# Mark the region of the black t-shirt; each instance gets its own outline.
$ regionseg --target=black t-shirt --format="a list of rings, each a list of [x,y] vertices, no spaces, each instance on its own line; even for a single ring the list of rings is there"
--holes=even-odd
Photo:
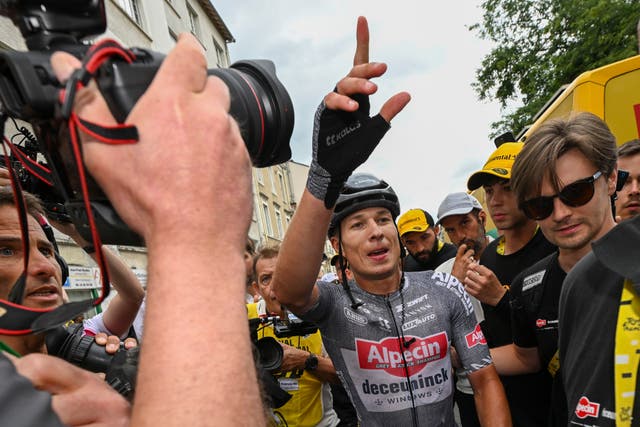
[[[555,251],[556,247],[547,240],[539,229],[530,241],[517,252],[507,255],[501,255],[496,252],[500,239],[493,240],[485,249],[479,263],[492,270],[502,285],[510,286],[517,275],[524,270]],[[485,319],[483,323],[483,332],[490,348],[506,345],[512,343],[510,307],[510,293],[509,290],[495,307],[482,303]]]
[[[532,427],[543,426],[547,424],[551,397],[551,377],[545,370],[534,374],[507,376],[500,376],[503,384],[511,412],[514,426],[521,426]],[[501,255],[496,252],[500,239],[493,240],[485,249],[479,263],[492,270],[503,285],[511,285],[516,276],[525,269],[556,250],[555,246],[548,242],[539,229],[533,237],[525,246],[515,253],[507,255]],[[482,303],[485,319],[481,324],[484,335],[490,348],[506,345],[512,343],[510,303],[510,291],[507,291],[499,303],[495,307]]]
[[[434,270],[443,263],[448,260],[455,257],[457,253],[457,248],[452,244],[445,242],[438,252],[426,263],[422,263],[410,254],[405,257],[404,260],[403,268],[405,272],[410,272]]]
[[[520,347],[538,347],[542,368],[546,369],[557,350],[558,336],[558,311],[560,294],[566,274],[559,265],[557,252],[546,257],[517,276],[511,287],[511,317],[513,337],[513,342]]]

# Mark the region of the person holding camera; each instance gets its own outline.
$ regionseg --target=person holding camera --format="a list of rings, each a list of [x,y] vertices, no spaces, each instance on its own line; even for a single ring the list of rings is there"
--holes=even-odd
[[[44,334],[21,336],[0,335],[0,376],[4,379],[0,384],[0,419],[3,425],[22,426],[34,426],[85,425],[89,421],[108,421],[112,425],[126,425],[129,419],[130,407],[126,400],[112,389],[100,378],[94,374],[71,365],[63,360],[45,355]],[[27,211],[28,231],[30,242],[29,266],[27,271],[23,305],[31,308],[46,309],[59,306],[63,301],[61,266],[56,258],[53,244],[49,241],[39,220],[44,212],[37,198],[31,194],[23,193]],[[23,267],[23,248],[17,210],[15,206],[13,193],[10,187],[0,187],[0,298],[7,300],[12,287],[21,275]],[[102,345],[113,344],[113,338],[105,335],[99,338]],[[108,414],[97,412],[98,408],[108,410]],[[31,385],[17,373],[30,379]],[[88,399],[85,405],[81,405],[81,399]],[[49,395],[35,389],[50,391]],[[14,362],[14,368],[8,358]]]
[[[298,334],[293,330],[286,334],[291,336],[279,336],[272,323],[261,326],[258,330],[258,339],[265,337],[274,337],[283,348],[282,364],[273,374],[278,381],[280,388],[289,393],[293,397],[283,406],[272,411],[276,425],[297,426],[316,426],[333,427],[338,425],[339,420],[332,406],[332,398],[329,385],[338,381],[333,363],[325,354],[320,333],[317,329],[311,334],[304,330]],[[262,298],[259,302],[246,305],[249,319],[264,318],[271,316],[279,316],[279,321],[286,325],[289,321],[288,314],[272,293],[271,284],[279,252],[278,247],[266,247],[259,250],[254,259],[254,273],[257,289]]]
[[[505,395],[468,297],[459,281],[446,273],[428,272],[403,273],[400,264],[402,251],[395,220],[400,211],[397,195],[387,183],[369,174],[352,174],[370,155],[389,128],[389,123],[411,99],[407,93],[394,94],[382,107],[378,115],[370,118],[368,96],[378,89],[369,79],[383,75],[387,65],[368,61],[369,34],[366,18],[358,19],[357,46],[353,68],[324,99],[317,112],[314,127],[313,156],[306,187],[283,243],[273,279],[273,290],[279,301],[301,318],[318,324],[327,350],[343,383],[348,390],[362,425],[370,426],[403,425],[455,425],[453,410],[453,383],[449,346],[454,344],[474,389],[480,421],[485,425],[500,426],[510,425],[511,421]],[[314,283],[327,234],[336,251],[348,261],[355,280],[340,287],[330,283]]]
[[[139,142],[127,145],[105,145],[82,133],[83,157],[86,165],[127,224],[145,239],[149,255],[149,280],[145,327],[145,348],[141,353],[135,404],[131,411],[123,398],[101,381],[104,387],[87,397],[76,392],[84,385],[95,385],[94,375],[77,375],[77,368],[49,356],[29,357],[15,362],[19,370],[38,388],[49,393],[51,400],[38,403],[30,399],[23,409],[38,409],[49,413],[53,411],[68,425],[113,424],[113,420],[131,416],[131,425],[194,426],[209,422],[213,416],[219,425],[265,425],[260,413],[244,420],[237,417],[248,407],[260,407],[260,401],[246,319],[243,250],[251,216],[250,161],[236,123],[229,115],[229,90],[219,79],[207,76],[206,62],[200,44],[193,36],[183,35],[161,66],[153,82],[128,116],[126,122],[138,128]],[[80,118],[105,125],[116,123],[97,87],[92,84],[77,93],[74,110]],[[56,52],[52,57],[52,65],[58,79],[63,82],[82,64],[70,54]],[[225,322],[209,315],[210,306],[205,301],[225,301]],[[26,363],[57,368],[56,374],[42,380],[42,369],[26,369]],[[28,385],[8,370],[0,390],[18,381],[29,391]],[[76,410],[70,402],[83,406],[85,417],[74,423],[66,421]],[[62,297],[50,289],[45,297],[52,301]],[[114,402],[118,409],[106,411],[101,404]],[[189,351],[171,351],[176,342]],[[228,399],[229,389],[243,399]],[[199,324],[197,329],[184,328],[184,324]],[[37,421],[29,425],[55,425]],[[5,408],[0,415],[2,420],[10,408]],[[213,281],[210,274],[213,267],[217,272]],[[202,330],[211,338],[203,341]],[[193,167],[205,163],[207,168]]]

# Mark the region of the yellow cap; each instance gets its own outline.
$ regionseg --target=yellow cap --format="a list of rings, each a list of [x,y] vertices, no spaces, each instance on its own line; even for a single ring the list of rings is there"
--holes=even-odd
[[[425,211],[421,209],[410,209],[398,218],[398,231],[401,236],[409,232],[423,232],[434,225],[433,217]]]
[[[491,155],[481,170],[476,172],[469,177],[467,184],[468,189],[472,191],[482,186],[489,176],[493,176],[507,180],[511,179],[511,170],[517,156],[521,150],[524,144],[523,142],[508,142],[500,145]]]

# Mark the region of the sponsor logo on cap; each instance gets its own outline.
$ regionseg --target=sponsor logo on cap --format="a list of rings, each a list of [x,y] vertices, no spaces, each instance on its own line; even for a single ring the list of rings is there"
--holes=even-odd
[[[502,168],[492,168],[492,172],[493,171],[498,174],[503,175],[508,175],[508,171],[506,169]]]
[[[578,418],[583,419],[587,417],[591,417],[598,418],[599,414],[600,405],[599,403],[591,402],[589,400],[586,396],[582,396],[579,400],[576,408],[575,413]]]
[[[486,340],[484,336],[481,328],[479,324],[477,324],[475,330],[465,336],[467,347],[470,348],[474,347],[480,344],[487,344]]]

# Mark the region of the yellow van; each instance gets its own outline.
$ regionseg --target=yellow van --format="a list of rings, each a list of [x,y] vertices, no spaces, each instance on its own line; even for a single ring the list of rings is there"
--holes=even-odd
[[[586,111],[596,114],[606,122],[616,138],[618,146],[632,139],[640,138],[640,54],[584,73],[565,88],[561,88],[534,118],[533,124],[515,138],[523,142],[539,126],[547,120],[553,118],[565,118],[573,111]]]

